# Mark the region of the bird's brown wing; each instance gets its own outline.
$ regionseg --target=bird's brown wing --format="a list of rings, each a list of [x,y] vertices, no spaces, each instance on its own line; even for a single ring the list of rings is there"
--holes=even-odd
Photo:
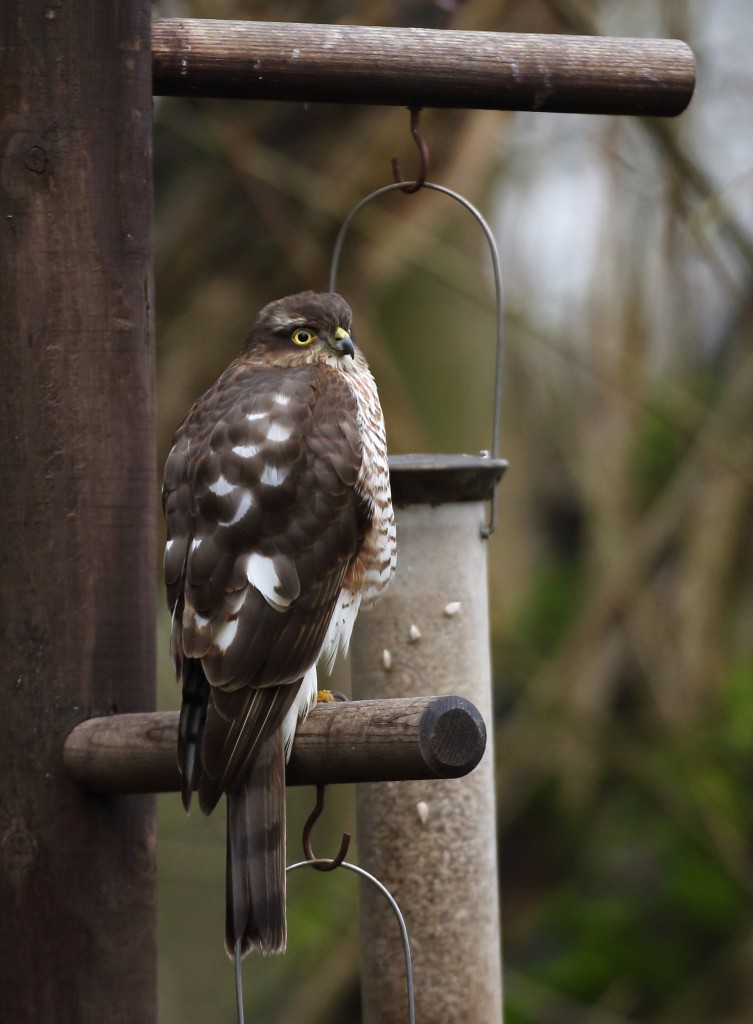
[[[348,566],[355,556],[368,525],[370,511],[355,487],[362,458],[355,399],[343,376],[323,364],[298,367],[295,372],[237,360],[193,408],[177,433],[166,467],[163,498],[168,534],[164,571],[172,617],[172,650],[185,689],[191,659],[200,659],[211,689],[203,732],[199,792],[203,809],[210,810],[223,792],[239,784],[265,738],[278,728],[303,676],[317,659]]]

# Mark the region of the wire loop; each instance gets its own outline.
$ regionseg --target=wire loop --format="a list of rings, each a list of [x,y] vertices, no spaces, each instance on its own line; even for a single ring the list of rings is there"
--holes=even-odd
[[[338,867],[354,872],[375,886],[386,898],[396,918],[400,931],[403,948],[405,966],[409,1024],[415,1024],[415,1002],[412,959],[408,934],[404,918],[396,901],[387,888],[374,876],[364,869],[354,864],[344,861]],[[307,866],[314,866],[308,859],[288,866],[286,870],[289,872]]]
[[[494,383],[494,399],[492,423],[492,434],[490,450],[493,459],[500,458],[500,443],[499,439],[501,419],[504,354],[503,287],[498,250],[490,227],[478,209],[460,194],[444,186],[424,180],[420,187],[433,190],[448,196],[468,210],[484,231],[491,257],[494,281],[496,310],[496,349]],[[395,182],[381,187],[360,200],[349,212],[342,224],[335,241],[329,275],[328,291],[336,291],[336,280],[340,257],[345,238],[355,216],[366,206],[377,198],[391,191],[404,190],[403,183]],[[484,539],[490,538],[496,527],[497,515],[496,487],[490,500],[489,515],[486,523],[481,529],[481,534]]]
[[[374,876],[364,869],[343,860],[337,866],[355,873],[375,886],[387,899],[399,926],[403,948],[406,977],[406,989],[408,1008],[408,1024],[415,1024],[415,1000],[412,958],[408,934],[404,918],[396,901],[387,888]],[[245,1024],[243,1001],[243,994],[241,960],[241,943],[239,939],[235,948],[235,979],[237,1016],[238,1024]],[[287,866],[286,873],[305,867],[321,867],[310,858]],[[323,870],[332,870],[327,864],[332,863],[325,860]]]

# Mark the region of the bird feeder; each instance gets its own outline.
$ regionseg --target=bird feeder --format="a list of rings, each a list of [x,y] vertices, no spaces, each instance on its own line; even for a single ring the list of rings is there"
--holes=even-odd
[[[432,783],[394,782],[357,787],[357,833],[361,864],[383,881],[401,905],[411,942],[415,979],[416,1019],[429,1024],[480,1024],[501,1019],[502,996],[493,746],[489,735],[483,760],[467,778]],[[457,456],[406,456],[391,459],[391,478],[399,541],[398,569],[387,594],[358,621],[352,644],[353,695],[387,700],[408,694],[457,693],[474,703],[491,729],[492,715],[487,587],[486,505],[506,465],[498,460]],[[401,1019],[404,985],[397,940],[384,903],[368,886],[362,886],[360,919],[364,1024],[384,1024]]]

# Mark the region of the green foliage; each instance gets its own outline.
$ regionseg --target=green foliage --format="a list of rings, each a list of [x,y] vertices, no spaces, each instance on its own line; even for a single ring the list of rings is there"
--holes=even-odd
[[[571,810],[551,793],[546,806],[538,805],[537,814],[547,822],[549,856],[560,861],[538,894],[525,925],[525,940],[508,945],[508,961],[514,973],[523,969],[548,995],[550,1006],[577,1001],[583,1006],[599,1004],[608,1006],[613,995],[619,992],[619,1005],[638,1019],[653,1019],[670,1008],[675,995],[714,960],[720,944],[743,929],[751,911],[750,892],[731,874],[717,850],[666,809],[637,779],[625,775],[608,777],[575,826]],[[530,1024],[541,1019],[539,1000],[516,999],[513,983],[507,1023]],[[670,768],[669,777],[650,780],[660,788],[676,785],[681,776]],[[527,840],[513,831],[502,840],[507,845]],[[693,798],[687,787],[678,800]],[[570,847],[570,855],[561,860],[562,847]],[[518,884],[516,879],[507,879],[508,887]],[[708,984],[717,982],[709,971]]]
[[[728,963],[719,951],[746,939],[753,902],[753,879],[746,854],[753,832],[750,780],[753,775],[753,670],[748,660],[735,667],[721,685],[716,709],[702,727],[677,734],[653,727],[636,731],[634,723],[615,720],[609,730],[610,749],[603,754],[599,783],[576,811],[556,781],[537,789],[502,836],[503,891],[536,892],[517,915],[507,953],[511,976],[507,1024],[532,1024],[541,1020],[569,1020],[572,1008],[598,1005],[635,1020],[681,1021],[687,987],[700,990],[695,996],[718,1007],[727,1001]],[[531,850],[528,857],[505,856],[505,850]]]
[[[737,770],[735,777],[738,777],[743,768],[747,768],[749,773],[752,766],[750,755],[753,736],[753,658],[746,657],[731,667],[720,688],[719,710],[720,746]]]
[[[638,510],[643,510],[659,495],[671,479],[690,443],[686,431],[661,409],[653,408],[646,411],[634,431],[628,456],[628,471],[630,476],[632,497]]]
[[[522,605],[515,627],[516,642],[539,659],[545,658],[553,652],[566,634],[568,627],[577,611],[584,583],[583,569],[574,561],[553,561],[544,564],[535,575],[528,590],[527,599]]]

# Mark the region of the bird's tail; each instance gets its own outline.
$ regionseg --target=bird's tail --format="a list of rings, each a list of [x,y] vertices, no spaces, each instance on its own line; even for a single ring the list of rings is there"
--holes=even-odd
[[[182,700],[179,723],[178,748],[178,757],[181,773],[181,789],[183,806],[187,812],[190,808],[192,794],[198,783],[202,771],[200,753],[207,714],[210,687],[199,659],[187,658],[182,661],[181,671],[182,683]]]
[[[263,743],[249,773],[238,787],[227,793],[226,948],[229,955],[234,957],[236,945],[240,940],[242,955],[254,948],[265,953],[284,952],[286,941],[285,898],[285,762],[282,731],[279,727]]]

